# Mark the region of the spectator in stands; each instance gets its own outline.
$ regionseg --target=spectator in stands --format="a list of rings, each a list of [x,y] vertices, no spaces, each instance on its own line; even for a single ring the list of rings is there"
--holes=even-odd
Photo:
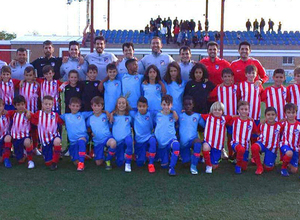
[[[177,41],[177,39],[180,32],[180,28],[178,24],[176,24],[173,31],[174,37],[174,45]]]
[[[45,65],[51,65],[54,69],[55,74],[54,75],[53,79],[54,79],[58,80],[60,77],[60,68],[62,64],[62,58],[53,56],[54,50],[54,48],[52,42],[49,40],[47,40],[43,42],[43,50],[45,57],[42,57],[38,58],[31,63],[31,64],[37,71],[37,77],[42,78],[44,77],[42,70]]]
[[[164,20],[162,22],[162,26],[168,27],[167,26],[167,21],[165,17]]]
[[[178,46],[180,46],[183,40],[184,36],[183,32],[181,31],[180,31],[177,37],[177,41],[176,41]]]
[[[24,71],[26,67],[31,66],[32,66],[31,64],[27,62],[27,51],[26,49],[21,47],[22,48],[18,48],[16,54],[16,58],[9,64],[11,68],[11,78],[13,79],[24,80]]]
[[[262,34],[257,30],[256,32],[255,30],[255,35],[254,35],[257,39],[257,40],[261,41],[259,40],[263,40]]]
[[[208,41],[209,43],[210,38],[208,34],[209,33],[206,33],[203,39],[205,44],[207,45]]]
[[[64,81],[68,81],[68,76],[70,71],[75,69],[78,73],[79,77],[79,80],[86,80],[86,76],[88,65],[86,61],[84,60],[82,64],[80,62],[80,47],[79,43],[75,41],[71,41],[70,43],[69,41],[69,57],[68,61],[62,64],[60,68],[60,75],[63,80]]]
[[[164,24],[160,31],[162,40],[166,40],[167,28]]]
[[[0,72],[2,68],[2,67],[7,65],[7,63],[1,60],[0,61]]]
[[[150,30],[148,23],[145,28],[145,34],[149,34]]]
[[[198,31],[201,32],[202,30],[202,26],[200,20],[198,20]]]
[[[270,19],[269,18],[268,25],[269,26],[268,31],[272,30],[273,32],[274,30],[273,31],[274,23],[271,19]]]
[[[156,24],[156,26],[159,30],[161,28],[161,24],[162,20],[159,14],[158,17],[155,22]]]
[[[246,77],[245,72],[246,66],[251,65],[255,65],[257,69],[257,76],[255,80],[256,87],[268,81],[268,77],[262,65],[258,60],[253,58],[249,56],[251,52],[251,44],[246,41],[244,41],[239,44],[239,48],[238,51],[240,55],[240,59],[232,61],[230,68],[231,68],[234,73],[234,77],[235,83],[240,83],[238,82],[246,81]]]
[[[86,55],[85,59],[88,63],[89,65],[92,64],[96,65],[98,69],[98,74],[96,79],[99,80],[103,80],[106,76],[106,66],[110,63],[115,62],[118,60],[114,54],[107,52],[104,51],[105,47],[105,40],[103,36],[99,36],[94,39],[94,43],[95,51],[92,53]]]
[[[214,36],[216,41],[220,40],[220,39],[221,36],[219,32],[216,32]]]
[[[281,22],[279,22],[278,27],[278,33],[282,33],[281,32],[282,25]]]
[[[189,23],[189,29],[192,33],[193,32],[195,31],[196,24],[192,18]]]
[[[195,32],[192,38],[192,42],[194,46],[195,49],[196,47],[197,46],[199,42],[198,37],[196,33]]]
[[[259,25],[259,24],[256,18],[255,21],[253,23],[253,31],[254,33],[257,29],[258,31]]]
[[[246,23],[247,32],[248,31],[250,31],[250,29],[252,26],[250,20],[248,19]]]
[[[199,40],[199,44],[200,48],[202,48],[204,44],[204,38],[202,34],[200,34]]]
[[[241,33],[239,32],[237,32],[237,39],[240,40],[241,38]]]
[[[212,41],[207,44],[207,51],[208,57],[202,59],[202,60],[199,61],[206,66],[208,73],[208,79],[215,85],[221,84],[223,82],[222,79],[222,71],[225,67],[226,68],[230,67],[230,63],[227,61],[218,57],[217,55],[218,53],[218,46],[217,42],[213,41]]]
[[[155,22],[152,17],[150,20],[150,28],[153,28],[155,26]]]
[[[174,26],[174,29],[177,24],[179,27],[179,23],[177,17],[173,20],[173,28]]]
[[[185,46],[189,46],[191,42],[190,37],[189,31],[187,30],[183,32],[183,43]]]
[[[141,60],[143,67],[144,72],[148,67],[149,66],[153,64],[158,68],[160,72],[161,78],[163,78],[166,72],[168,64],[174,61],[174,60],[170,55],[162,53],[161,48],[162,50],[163,45],[161,39],[158,37],[153,37],[153,39],[151,41],[151,45],[152,53],[143,57]]]
[[[168,27],[171,31],[172,29],[172,19],[171,21],[170,17],[168,17],[167,24],[167,29]]]
[[[170,44],[170,41],[172,41],[172,36],[171,27],[169,26],[167,26],[167,32],[166,36],[167,40],[167,44]]]
[[[262,18],[261,17],[260,26],[260,33],[263,33],[264,31],[265,24],[265,20]]]

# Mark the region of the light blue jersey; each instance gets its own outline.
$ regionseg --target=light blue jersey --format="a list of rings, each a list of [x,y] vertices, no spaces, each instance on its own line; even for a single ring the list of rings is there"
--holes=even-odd
[[[116,104],[117,100],[121,95],[121,83],[119,80],[115,80],[111,81],[110,80],[104,83],[104,107],[106,111],[111,112],[115,109]]]
[[[138,143],[144,143],[148,141],[154,134],[153,135],[154,121],[154,117],[153,113],[148,111],[147,113],[143,115],[138,112],[134,111],[131,111],[130,114],[133,118],[133,122],[135,134],[135,141]]]
[[[168,85],[165,81],[166,91],[167,89],[167,94],[172,96],[173,98],[173,105],[172,110],[174,110],[179,114],[181,113],[183,106],[183,96],[186,83],[187,82],[183,80],[181,84],[179,84],[176,82],[174,82],[174,81],[169,84]]]
[[[104,113],[101,114],[101,115],[97,117],[98,116],[93,115],[88,118],[87,123],[87,127],[90,127],[92,131],[93,135],[93,141],[95,146],[96,146],[103,143],[107,140],[107,138],[111,137],[112,135],[110,131],[109,125],[109,121],[106,114]]]
[[[22,65],[18,62],[17,62],[14,68],[10,66],[11,68],[11,78],[13,79],[24,80],[24,71],[26,67],[31,66],[32,68],[32,65],[31,64],[26,62],[26,63]],[[1,67],[0,69],[1,71]]]
[[[148,103],[148,109],[152,111],[154,111],[152,110],[158,111],[162,109],[161,106],[161,85],[157,84],[151,84],[147,83],[149,84],[142,84],[142,88],[144,97],[147,99]]]
[[[117,67],[118,73],[119,74],[122,76],[123,75],[128,72],[128,71],[125,64],[128,59],[127,58],[123,58],[121,62],[119,63]],[[139,60],[138,62],[138,73],[143,73],[143,66],[141,62]]]
[[[155,132],[155,136],[157,140],[159,149],[160,148],[165,148],[169,143],[172,139],[177,139],[176,137],[175,124],[175,120],[172,113],[168,114],[170,115],[165,115],[160,112],[158,113],[157,114],[155,119],[156,125]]]
[[[79,64],[79,58],[72,58],[70,56],[67,62],[62,64],[60,68],[60,74],[63,80],[64,81],[68,81],[68,73],[72,70],[77,70],[79,74],[79,80],[84,81],[82,80],[86,80],[86,76],[88,65],[87,61],[83,61],[85,62],[83,64]]]
[[[192,68],[194,65],[191,61],[187,63],[179,62],[179,65],[181,69],[181,74],[182,80],[185,80],[186,82],[192,79],[189,78],[189,75]]]
[[[112,128],[112,132],[113,136],[117,142],[117,144],[118,144],[123,141],[129,135],[131,135],[131,123],[132,119],[131,116],[127,115],[115,115],[113,116],[114,120]]]
[[[205,127],[205,122],[199,113],[194,113],[191,115],[187,115],[186,113],[183,113],[179,114],[179,128],[180,142],[181,148],[184,148],[189,147],[189,143],[195,139],[198,138],[198,130],[197,132],[198,125]]]
[[[94,113],[90,112],[77,112],[76,114],[68,113],[64,114],[60,116],[61,118],[65,123],[66,128],[68,136],[68,138],[71,144],[75,143],[81,138],[85,137],[87,141],[88,134],[87,136],[86,121],[86,119]]]
[[[143,75],[140,74],[132,75],[125,73],[122,79],[122,95],[127,97],[129,104],[132,108],[136,108],[137,106],[137,102],[141,95],[141,84],[143,79]]]

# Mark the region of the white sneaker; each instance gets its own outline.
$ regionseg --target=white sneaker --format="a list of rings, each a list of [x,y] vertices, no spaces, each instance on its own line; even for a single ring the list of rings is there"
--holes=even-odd
[[[36,166],[35,165],[33,161],[28,161],[28,169],[32,169]]]
[[[212,172],[212,166],[206,166],[206,171],[205,172],[209,174],[213,173]]]
[[[69,149],[64,155],[65,157],[69,157],[70,156]]]
[[[36,149],[35,147],[34,152],[36,156],[41,156],[42,154],[37,147]]]
[[[125,163],[125,172],[131,172],[131,164],[127,163]]]
[[[228,155],[226,150],[224,147],[222,150],[221,158],[227,160],[228,159]]]

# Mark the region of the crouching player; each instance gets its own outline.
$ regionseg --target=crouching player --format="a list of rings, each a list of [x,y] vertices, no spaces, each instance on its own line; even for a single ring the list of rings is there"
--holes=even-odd
[[[248,102],[240,100],[238,104],[238,109],[239,117],[237,117],[233,118],[231,123],[232,123],[233,130],[232,137],[232,143],[231,141],[233,151],[236,152],[236,158],[237,162],[235,168],[235,173],[240,174],[241,174],[242,170],[246,170],[247,169],[249,153],[249,143],[251,136],[251,134],[256,133],[257,133],[257,128],[254,122],[254,120],[248,117],[249,113],[249,108],[250,106]]]
[[[199,123],[203,127],[205,126],[205,122],[198,113],[193,113],[194,104],[192,96],[185,96],[183,99],[184,112],[179,115],[179,124],[180,146],[180,155],[182,159],[182,163],[187,163],[191,161],[190,171],[192,175],[197,175],[198,173],[197,167],[199,160],[201,149],[201,142],[198,136],[198,132],[197,128]],[[191,147],[193,147],[193,154],[191,157]]]
[[[72,97],[69,102],[69,106],[68,106],[71,111],[71,113],[67,113],[60,116],[63,121],[65,122],[66,128],[68,134],[68,138],[70,142],[69,150],[72,160],[77,166],[77,171],[83,171],[84,169],[84,162],[86,151],[86,143],[88,139],[87,131],[86,126],[85,120],[90,116],[92,115],[92,112],[78,112],[81,108],[81,101],[80,99],[76,97]]]
[[[298,170],[299,150],[300,139],[299,137],[300,127],[300,123],[296,119],[297,112],[297,108],[295,104],[289,103],[290,104],[286,104],[284,108],[284,112],[286,116],[286,120],[283,124],[283,131],[281,140],[280,145],[280,149],[282,156],[282,162],[283,160],[281,171],[281,175],[288,178],[289,174],[288,169],[287,169],[289,164],[290,171],[295,174]]]
[[[57,168],[57,164],[58,164],[61,152],[61,139],[60,135],[58,131],[58,124],[63,124],[63,122],[57,113],[52,111],[54,101],[52,96],[44,96],[42,102],[42,110],[37,111],[36,113],[32,114],[30,120],[32,124],[37,125],[38,129],[39,138],[42,145],[42,151],[44,158],[46,166],[50,166],[50,170],[55,171]]]
[[[149,159],[148,169],[149,173],[155,173],[154,161],[156,153],[156,145],[157,143],[153,133],[154,123],[152,114],[148,110],[148,100],[144,97],[139,97],[137,105],[138,112],[132,111],[132,115],[134,120],[135,142],[135,149],[134,147],[136,158],[136,162],[138,166],[143,166],[146,161],[146,154]]]
[[[171,158],[169,168],[169,175],[174,176],[176,175],[175,168],[178,158],[180,150],[180,145],[176,138],[175,123],[178,119],[177,113],[175,111],[171,111],[173,100],[172,96],[168,95],[163,95],[161,102],[162,112],[157,113],[155,121],[156,123],[155,136],[158,142],[157,158],[161,160],[161,164],[162,168],[168,168],[170,151],[171,153]]]
[[[255,174],[259,175],[263,173],[264,170],[269,171],[273,170],[275,163],[277,152],[278,147],[280,139],[280,136],[282,125],[280,122],[276,122],[277,114],[275,107],[268,107],[265,111],[265,118],[266,122],[259,125],[259,132],[260,134],[257,142],[252,145],[251,148],[252,156],[254,160],[257,167]],[[260,152],[265,152],[264,163],[264,168],[263,168],[260,157]]]
[[[112,158],[115,156],[116,150],[116,142],[112,135],[110,131],[109,122],[109,118],[106,116],[108,115],[103,112],[104,103],[103,98],[99,96],[95,96],[91,101],[91,106],[93,110],[93,115],[88,118],[87,123],[87,127],[90,127],[92,131],[93,136],[95,160],[97,166],[101,166],[103,159],[104,161],[104,147],[107,146],[108,150],[107,155],[105,159],[106,163],[106,170],[110,170],[112,169],[111,162]]]
[[[28,116],[30,119],[30,112],[26,110],[26,102],[24,97],[20,95],[16,96],[13,100],[13,104],[16,109],[17,110],[14,110],[8,111],[8,116],[12,119],[11,134],[13,140],[14,152],[16,156],[16,158],[20,164],[25,162],[26,158],[24,154],[24,147],[25,147],[27,155],[28,163],[28,168],[31,169],[35,167],[33,160],[32,161],[33,147],[32,142],[30,136],[30,127],[31,127],[29,119],[28,121]]]
[[[10,168],[12,167],[9,159],[12,145],[12,139],[10,135],[9,134],[9,126],[10,124],[9,115],[5,114],[4,111],[4,101],[0,98],[0,142],[0,151],[1,161],[3,160],[4,165],[6,168]]]

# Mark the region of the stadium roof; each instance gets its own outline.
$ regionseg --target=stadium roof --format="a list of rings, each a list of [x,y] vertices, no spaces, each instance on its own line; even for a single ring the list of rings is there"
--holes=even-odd
[[[47,40],[51,40],[53,44],[67,44],[71,41],[78,41],[78,42],[82,41],[82,36],[66,36],[48,35],[26,35],[24,36],[18,37],[12,40],[11,39],[11,44],[40,44]]]

